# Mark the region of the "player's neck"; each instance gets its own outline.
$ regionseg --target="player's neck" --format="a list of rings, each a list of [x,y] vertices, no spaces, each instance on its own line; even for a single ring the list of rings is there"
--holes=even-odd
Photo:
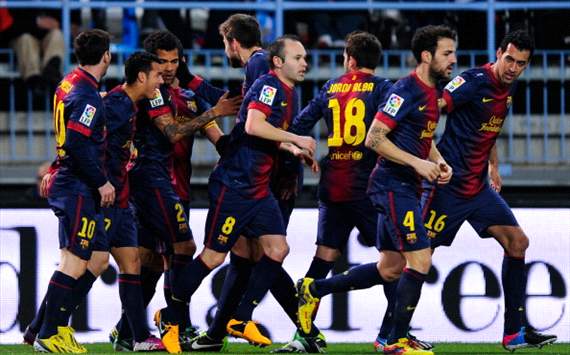
[[[106,70],[105,70],[98,64],[96,65],[80,65],[79,67],[91,75],[96,79],[97,83],[99,83],[104,75]]]
[[[292,89],[295,85],[295,82],[290,79],[286,78],[279,69],[278,70],[277,68],[273,70],[279,80],[283,83],[288,87]]]
[[[139,90],[135,85],[135,84],[130,85],[126,83],[122,84],[123,89],[132,102],[135,103],[141,99],[142,99],[144,95],[143,96],[142,90]]]
[[[435,80],[431,77],[429,69],[429,65],[423,63],[419,65],[418,65],[415,70],[416,74],[421,81],[426,85],[430,87],[434,87],[437,85],[436,84]]]
[[[245,49],[240,49],[239,54],[240,59],[242,63],[244,66],[253,54],[254,53],[262,49],[262,47],[256,46],[253,47]]]
[[[375,70],[373,69],[366,68],[360,67],[362,68],[355,68],[349,71],[350,74],[350,72],[354,73],[358,73],[359,72],[373,75],[375,72]]]

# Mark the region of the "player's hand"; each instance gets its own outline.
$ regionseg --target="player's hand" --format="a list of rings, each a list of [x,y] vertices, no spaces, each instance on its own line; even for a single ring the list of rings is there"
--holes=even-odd
[[[179,86],[183,88],[187,88],[190,83],[195,77],[189,70],[186,59],[186,57],[182,55],[179,59],[179,64],[176,73],[176,77],[179,81]]]
[[[298,175],[291,175],[289,176],[285,176],[281,177],[277,183],[277,190],[281,200],[288,200],[292,198],[297,196],[298,180]]]
[[[108,207],[112,206],[115,200],[115,189],[113,185],[109,182],[106,182],[105,184],[98,188],[101,198],[101,204],[100,202],[101,207]]]
[[[240,107],[243,100],[243,96],[237,96],[229,98],[229,92],[226,92],[218,101],[214,108],[213,108],[216,116],[225,116],[236,115]]]
[[[490,183],[490,187],[497,192],[500,192],[502,187],[502,179],[499,172],[498,167],[494,166],[493,164],[489,164],[489,168],[488,170]]]
[[[313,158],[316,148],[316,143],[315,139],[309,136],[296,136],[295,142],[293,142],[296,146],[302,149],[305,149],[309,154],[311,158]]]
[[[436,182],[440,185],[447,184],[451,179],[453,172],[451,166],[449,166],[445,161],[442,161],[438,162],[441,172]]]
[[[439,165],[427,160],[419,159],[412,165],[418,174],[430,182],[433,182],[440,176],[441,172]]]
[[[52,176],[53,175],[48,172],[42,178],[40,185],[39,191],[39,195],[43,198],[47,198],[48,196],[50,183],[51,181]]]

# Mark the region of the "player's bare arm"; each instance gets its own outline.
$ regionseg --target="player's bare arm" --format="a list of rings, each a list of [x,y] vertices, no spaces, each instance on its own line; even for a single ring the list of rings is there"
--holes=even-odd
[[[430,161],[421,159],[398,148],[387,136],[391,129],[385,124],[378,120],[374,120],[370,128],[366,138],[365,145],[383,157],[389,160],[399,164],[412,167],[419,174],[430,182],[436,180],[441,173],[441,170],[438,165]]]
[[[452,174],[452,168],[447,163],[443,157],[440,153],[434,141],[432,141],[431,147],[429,155],[429,160],[435,163],[440,167],[441,173],[437,180],[437,184],[447,184],[451,180]]]
[[[315,173],[319,172],[319,166],[317,161],[311,153],[306,149],[301,148],[294,144],[290,143],[280,143],[279,149],[290,152],[293,155],[298,158],[304,163],[311,168],[311,170]]]
[[[248,116],[245,125],[245,129],[247,134],[259,137],[264,139],[287,143],[292,143],[302,149],[305,149],[310,153],[311,157],[314,153],[316,148],[316,142],[312,137],[304,136],[299,136],[275,127],[266,121],[266,115],[261,111],[254,109],[250,109],[248,112]]]
[[[180,123],[175,121],[171,113],[164,114],[154,119],[155,124],[167,137],[171,143],[175,143],[185,137],[192,135],[210,122],[217,118],[236,114],[241,103],[241,97],[227,98],[228,94],[226,93],[220,99],[215,106],[194,119]]]
[[[491,149],[489,159],[489,163],[488,172],[490,181],[490,185],[493,190],[500,192],[502,187],[502,179],[500,175],[498,166],[499,164],[496,142]]]

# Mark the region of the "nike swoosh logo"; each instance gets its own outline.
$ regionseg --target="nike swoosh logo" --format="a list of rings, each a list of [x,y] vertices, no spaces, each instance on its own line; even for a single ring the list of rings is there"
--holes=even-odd
[[[284,107],[286,107],[288,105],[287,102],[281,102],[281,106]]]
[[[427,105],[420,105],[418,108],[419,111],[422,112],[424,111]]]
[[[407,306],[406,306],[406,310],[408,311],[412,311],[417,307]]]
[[[220,346],[220,344],[203,344],[205,345],[199,344],[195,341],[191,343],[191,349],[195,350],[204,349],[209,349],[216,348]]]
[[[483,97],[482,100],[483,103],[488,103],[494,101],[494,98],[489,98]]]

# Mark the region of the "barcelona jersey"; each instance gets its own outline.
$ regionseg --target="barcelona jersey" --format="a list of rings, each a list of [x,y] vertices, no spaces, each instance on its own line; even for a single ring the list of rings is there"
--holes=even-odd
[[[92,193],[107,182],[107,178],[105,170],[105,115],[102,99],[98,91],[99,85],[96,79],[86,71],[80,68],[76,68],[61,81],[54,95],[54,111],[53,115],[57,154],[57,173],[50,189],[50,194],[62,190],[77,193]]]
[[[103,98],[103,102],[107,119],[107,158],[106,165],[109,178],[116,191],[116,205],[122,208],[128,208],[129,188],[127,170],[127,166],[131,157],[131,151],[134,137],[137,111],[137,106],[129,97],[120,84],[112,90]]]
[[[172,183],[175,191],[180,198],[185,201],[189,201],[190,191],[190,180],[192,172],[191,159],[194,140],[194,134],[182,139],[175,144],[170,168]],[[194,91],[171,87],[170,89],[171,97],[176,109],[176,115],[175,120],[182,122],[192,119],[200,115],[209,109],[210,105],[196,95]]]
[[[152,186],[161,186],[166,183],[170,185],[170,166],[172,159],[173,149],[173,145],[168,138],[156,125],[154,120],[159,117],[166,114],[171,114],[176,117],[176,109],[171,96],[169,85],[161,85],[160,89],[157,89],[153,98],[141,100],[138,104],[138,112],[136,125],[135,144],[138,155],[134,166],[131,171],[132,175],[144,180],[148,184]]]
[[[287,130],[292,121],[293,113],[298,111],[298,99],[294,90],[279,80],[274,72],[270,72],[257,80],[246,94],[236,120],[236,124],[231,133],[232,138],[228,153],[221,157],[210,177],[211,180],[219,181],[228,187],[237,190],[246,198],[259,199],[270,195],[269,182],[278,151],[279,142],[272,141],[249,135],[245,132],[245,125],[249,109],[255,109],[265,114],[267,122],[276,127]]]
[[[400,149],[409,153],[421,159],[427,159],[431,148],[433,136],[439,120],[439,110],[437,105],[438,93],[437,89],[428,86],[420,80],[416,73],[412,71],[412,74],[399,80],[388,92],[386,100],[381,106],[375,118],[383,123],[391,129],[387,137],[393,143]],[[393,183],[404,183],[409,184],[416,188],[419,192],[421,188],[421,178],[412,167],[402,165],[379,156],[376,166],[371,174],[368,193],[374,193],[380,191],[382,185]]]
[[[515,89],[515,85],[506,86],[501,84],[493,73],[491,64],[487,64],[481,67],[468,70],[453,79],[444,89],[443,98],[447,104],[448,117],[443,135],[438,145],[439,150],[448,164],[453,168],[453,175],[448,188],[454,193],[460,196],[467,197],[473,196],[483,189],[487,183],[487,173],[489,156],[504,123],[511,105]]]
[[[391,81],[360,71],[347,73],[326,83],[315,98],[300,113],[295,119],[290,131],[297,134],[306,135],[322,117],[327,125],[328,135],[327,141],[329,150],[321,165],[321,176],[319,186],[319,197],[321,201],[339,202],[360,200],[366,198],[366,189],[369,176],[376,162],[377,154],[365,147],[364,143],[367,131],[380,104],[385,101],[385,96],[392,85]]]

